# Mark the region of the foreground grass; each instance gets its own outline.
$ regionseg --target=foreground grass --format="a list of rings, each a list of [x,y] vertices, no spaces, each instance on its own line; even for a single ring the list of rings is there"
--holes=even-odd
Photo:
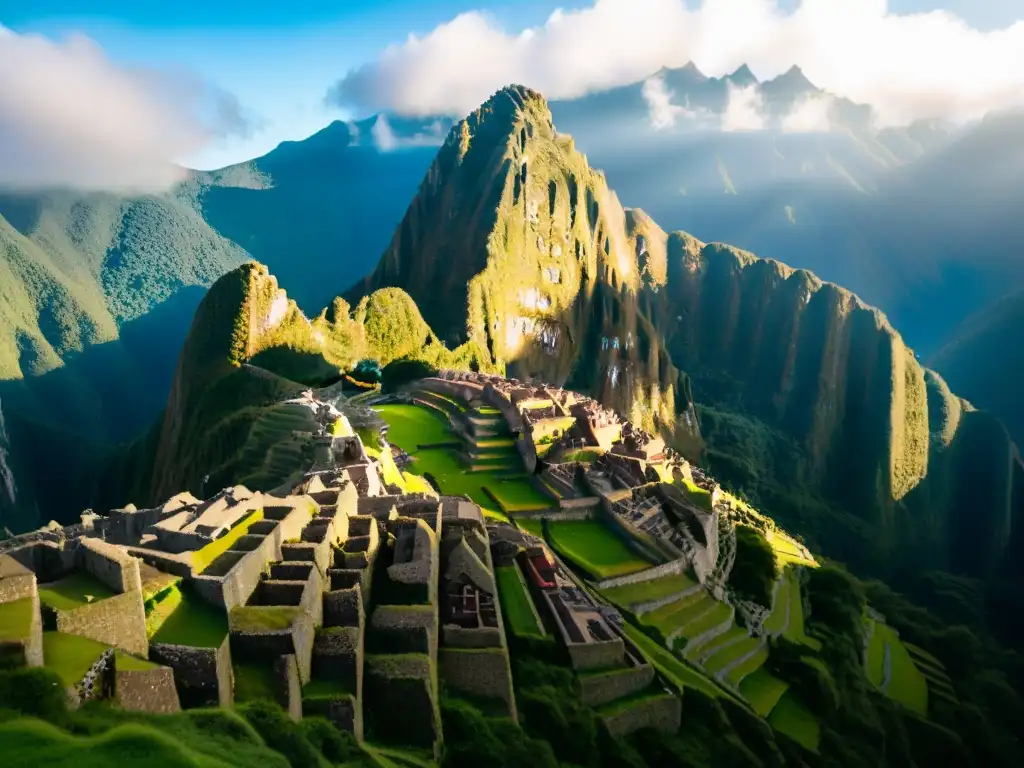
[[[598,521],[586,520],[582,521],[551,521],[548,526],[548,536],[552,545],[558,552],[572,561],[596,578],[602,579],[634,573],[647,569],[652,565],[634,553],[614,532]]]
[[[545,634],[537,622],[536,616],[531,603],[531,599],[521,578],[518,566],[512,565],[496,568],[496,574],[501,603],[505,613],[509,626],[513,633],[519,636],[541,636]]]

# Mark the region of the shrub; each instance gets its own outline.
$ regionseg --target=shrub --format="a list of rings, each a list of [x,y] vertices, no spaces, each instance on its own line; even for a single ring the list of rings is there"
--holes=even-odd
[[[773,586],[778,573],[773,549],[761,532],[747,525],[737,525],[736,530],[736,553],[735,562],[729,578],[729,585],[739,597],[770,608]]]
[[[388,363],[382,370],[381,382],[383,391],[393,391],[410,382],[436,375],[438,369],[423,361],[410,358],[404,358]]]
[[[11,671],[0,672],[0,704],[5,709],[27,716],[37,717],[58,725],[64,724],[68,718],[68,701],[64,684],[56,673],[46,668],[22,668]]]
[[[323,768],[323,759],[305,735],[301,726],[289,718],[281,708],[269,702],[260,700],[245,703],[237,707],[240,714],[253,725],[269,747],[285,756],[293,768]]]

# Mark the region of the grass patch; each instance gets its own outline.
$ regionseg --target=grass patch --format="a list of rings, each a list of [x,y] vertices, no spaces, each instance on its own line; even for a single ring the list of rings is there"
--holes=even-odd
[[[865,672],[868,679],[875,687],[881,688],[884,680],[884,657],[887,640],[886,633],[881,629],[882,625],[872,619],[868,619],[867,623],[871,633],[868,641]]]
[[[13,601],[0,604],[0,640],[19,640],[29,637],[31,632],[34,609],[34,602],[30,596]]]
[[[703,667],[711,674],[717,674],[729,665],[757,648],[759,644],[756,639],[748,637],[744,638],[723,647],[704,660]]]
[[[760,716],[765,717],[774,709],[788,689],[788,684],[772,675],[763,666],[744,678],[739,687],[740,694],[746,699]]]
[[[453,435],[448,423],[440,414],[433,410],[425,407],[403,404],[375,405],[373,409],[388,423],[387,439],[389,443],[399,446],[408,453],[414,453],[420,445],[444,442],[452,439]]]
[[[511,479],[487,484],[487,488],[498,502],[505,513],[528,511],[550,508],[555,502],[540,491],[526,479]]]
[[[791,584],[788,597],[789,601],[789,621],[788,625],[783,633],[783,637],[790,641],[802,644],[816,651],[820,651],[822,647],[820,640],[806,634],[802,596],[797,575],[792,569],[788,569],[788,576],[791,580]]]
[[[694,611],[690,620],[682,626],[682,636],[686,638],[695,638],[731,618],[732,610],[730,606],[722,602],[714,601],[714,605],[701,615]]]
[[[354,693],[340,680],[321,678],[319,679],[313,679],[302,687],[302,699],[314,699],[319,698],[332,699]]]
[[[594,461],[603,455],[604,451],[599,448],[585,448],[566,453],[561,460],[566,463],[571,462],[589,463]]]
[[[67,687],[76,685],[90,668],[110,646],[84,637],[56,632],[45,632],[43,636],[44,656],[44,665],[58,674]]]
[[[654,692],[650,691],[641,691],[599,706],[596,710],[599,715],[604,716],[613,716],[636,707],[645,705],[651,702],[672,698],[672,694],[661,691]]]
[[[634,553],[614,532],[598,521],[587,520],[583,521],[551,521],[548,526],[548,536],[553,547],[561,554],[574,562],[595,578],[601,579],[630,574],[647,569],[651,564]]]
[[[256,701],[276,701],[276,683],[272,666],[268,664],[252,664],[236,663],[233,665],[235,682],[234,698],[236,703]]]
[[[41,603],[57,610],[68,612],[92,603],[115,596],[116,592],[87,572],[77,571],[63,579],[42,585],[38,587],[39,598]]]
[[[626,606],[661,599],[695,587],[696,583],[684,575],[680,574],[673,574],[641,582],[610,588],[603,591],[604,596],[610,601],[617,605]]]
[[[192,552],[191,562],[194,574],[200,574],[215,560],[231,548],[234,543],[243,536],[247,534],[251,525],[263,519],[263,509],[253,511],[224,535],[196,551]]]
[[[175,587],[171,593],[155,606],[147,621],[147,630],[152,629],[150,643],[162,643],[201,648],[217,648],[222,644],[228,633],[228,624],[225,612],[212,605],[186,588]]]
[[[154,663],[120,651],[115,651],[115,668],[119,671],[147,671],[161,667]]]
[[[726,681],[730,683],[733,687],[739,687],[745,677],[760,669],[768,659],[768,649],[762,648],[745,660],[733,668],[725,677]],[[751,648],[745,649],[749,652]]]
[[[239,606],[231,610],[229,624],[233,628],[245,631],[272,631],[288,629],[302,610],[296,606]]]
[[[517,565],[512,565],[495,568],[501,603],[509,627],[514,634],[522,637],[543,636],[545,633],[537,621],[530,597],[523,582]]]
[[[778,732],[787,736],[808,750],[817,753],[820,740],[820,727],[817,721],[811,713],[791,691],[787,691],[780,699],[769,715],[768,722]]]
[[[681,483],[681,487],[690,502],[699,508],[709,512],[713,511],[712,501],[710,492],[698,486],[693,481],[684,478]]]
[[[524,531],[544,540],[543,518],[528,518],[516,517],[514,520],[516,526]]]
[[[780,581],[776,590],[771,612],[764,622],[763,628],[769,635],[776,636],[783,633],[787,626],[787,621],[791,592],[795,586],[791,571],[787,569],[780,577]]]

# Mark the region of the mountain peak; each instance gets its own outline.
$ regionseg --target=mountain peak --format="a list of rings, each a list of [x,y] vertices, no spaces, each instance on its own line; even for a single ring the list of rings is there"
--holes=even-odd
[[[742,86],[757,85],[759,81],[747,64],[743,64],[736,71],[724,78],[737,85]]]
[[[801,68],[797,65],[793,65],[790,69],[776,79],[777,82],[784,82],[792,89],[798,89],[802,91],[814,91],[818,90],[817,86],[812,83],[806,76]]]
[[[702,72],[692,60],[689,60],[679,71],[697,79],[704,80],[708,79],[706,75]]]

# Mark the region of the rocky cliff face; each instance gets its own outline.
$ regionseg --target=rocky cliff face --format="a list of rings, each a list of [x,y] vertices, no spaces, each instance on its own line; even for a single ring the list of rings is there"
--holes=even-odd
[[[401,286],[415,299],[428,323],[447,341],[471,340],[511,371],[586,389],[639,424],[668,433],[678,446],[694,451],[700,438],[685,370],[694,376],[700,400],[743,412],[796,442],[807,458],[799,481],[813,493],[859,517],[882,558],[892,556],[911,543],[927,564],[979,573],[997,564],[1011,539],[1017,505],[1013,446],[997,422],[955,398],[938,375],[924,369],[883,315],[847,291],[805,272],[721,244],[705,244],[684,233],[665,234],[643,211],[624,210],[603,179],[574,148],[572,138],[557,133],[543,97],[519,86],[502,90],[452,130],[375,272],[352,292],[355,296],[383,286]]]

